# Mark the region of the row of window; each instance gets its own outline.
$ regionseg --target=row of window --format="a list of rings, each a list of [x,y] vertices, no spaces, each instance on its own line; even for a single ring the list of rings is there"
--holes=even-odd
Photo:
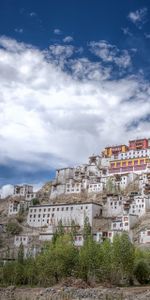
[[[71,211],[75,208],[73,207],[54,207],[50,208],[44,208],[43,210],[44,212],[49,211],[47,212],[54,211],[66,211],[71,210]],[[37,210],[35,207],[34,209],[30,209],[31,214],[33,212],[42,212],[42,209],[41,208],[37,208]],[[83,208],[83,206],[78,207],[82,210]],[[85,209],[88,209],[88,206],[86,206]]]

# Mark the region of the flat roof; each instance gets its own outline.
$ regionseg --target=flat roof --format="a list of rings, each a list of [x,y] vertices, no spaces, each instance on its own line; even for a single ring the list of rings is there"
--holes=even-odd
[[[100,206],[103,206],[101,204],[93,202],[86,202],[82,203],[65,203],[55,204],[51,204],[41,205],[29,206],[29,208],[33,208],[44,207],[48,207],[51,206],[49,207],[58,206],[66,206],[81,205],[79,206],[85,205],[92,204]]]
[[[65,168],[56,169],[56,171],[64,170],[69,169],[75,169],[72,167],[63,167]]]
[[[129,147],[128,146],[124,144],[120,144],[118,145],[114,145],[105,147],[105,149],[114,148],[115,148],[123,146]]]

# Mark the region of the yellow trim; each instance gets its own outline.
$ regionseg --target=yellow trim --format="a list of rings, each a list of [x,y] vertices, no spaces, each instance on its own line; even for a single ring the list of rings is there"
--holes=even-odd
[[[120,166],[117,167],[121,167],[125,166],[123,167],[132,166],[134,166],[134,161],[138,161],[137,165],[140,165],[140,161],[143,160],[144,160],[144,164],[148,163],[149,161],[150,163],[150,158],[146,157],[145,158],[143,157],[139,158],[134,158],[122,160],[118,160],[110,161],[110,167],[112,163],[114,164],[113,168],[116,168],[117,166],[117,163],[120,163]],[[132,161],[132,164],[130,165],[129,164],[130,161]],[[126,166],[123,164],[126,163]]]

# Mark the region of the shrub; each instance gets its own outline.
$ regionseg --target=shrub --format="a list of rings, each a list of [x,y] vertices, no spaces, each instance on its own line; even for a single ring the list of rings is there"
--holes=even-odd
[[[142,259],[138,261],[135,266],[134,270],[134,274],[139,283],[142,284],[148,283],[148,282],[150,278],[150,267],[148,263],[145,259]]]
[[[8,234],[15,235],[19,234],[22,230],[21,226],[19,226],[16,222],[10,221],[9,221],[6,226],[6,231]]]

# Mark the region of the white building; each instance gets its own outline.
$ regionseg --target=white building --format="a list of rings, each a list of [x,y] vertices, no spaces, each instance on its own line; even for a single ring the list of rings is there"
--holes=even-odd
[[[129,213],[134,215],[138,215],[140,217],[146,213],[147,212],[145,211],[150,209],[150,197],[146,195],[138,195],[136,196],[135,194],[133,202],[130,205]]]
[[[103,217],[114,217],[122,214],[123,210],[123,198],[122,196],[114,195],[110,195],[112,194],[108,195],[107,196],[105,200],[104,199],[103,212]]]
[[[14,241],[14,245],[17,247],[19,247],[22,243],[23,246],[27,246],[32,239],[32,238],[27,235],[15,235]]]
[[[76,181],[72,179],[71,179],[66,183],[66,187],[65,192],[66,194],[77,193],[81,193],[82,187],[83,187],[81,182]]]
[[[29,185],[25,185],[27,184],[21,186],[19,185],[15,185],[14,188],[14,196],[21,196],[25,197],[27,194],[32,194],[33,192],[33,186]]]
[[[141,158],[144,157],[150,157],[150,148],[146,148],[148,149],[131,150],[130,150],[126,152],[122,152],[118,154],[118,158],[117,158],[118,160],[125,159]]]
[[[95,237],[95,241],[98,243],[102,243],[105,239],[108,239],[112,244],[114,236],[116,235],[120,235],[122,234],[122,230],[120,230],[120,228],[117,230],[101,231],[96,233]]]
[[[48,205],[34,206],[30,206],[29,209],[27,220],[28,225],[34,227],[39,227],[51,225],[58,226],[59,222],[62,221],[63,226],[70,226],[73,220],[76,225],[79,225],[83,229],[85,217],[88,217],[89,222],[92,227],[94,217],[100,216],[102,209],[100,204],[92,203],[86,203],[78,204],[80,203],[74,204],[76,203],[73,204],[64,204]]]
[[[102,192],[104,189],[104,183],[102,182],[96,182],[94,183],[89,183],[88,189],[88,193],[95,192],[95,193],[100,192]]]
[[[127,231],[128,232],[135,226],[138,221],[138,216],[129,214],[128,215],[124,215],[116,217],[112,222],[111,226],[111,230]]]
[[[20,209],[21,206],[19,201],[10,201],[9,204],[8,211],[8,215],[15,215],[19,213]]]
[[[150,229],[149,229],[145,228],[147,229],[142,230],[139,235],[139,243],[142,244],[150,244]]]

